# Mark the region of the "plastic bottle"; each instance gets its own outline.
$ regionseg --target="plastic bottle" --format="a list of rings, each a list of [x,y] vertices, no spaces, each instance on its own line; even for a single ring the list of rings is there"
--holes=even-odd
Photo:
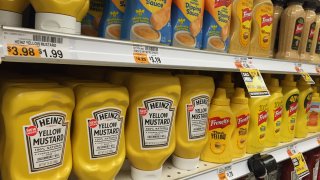
[[[299,93],[297,118],[296,122],[295,133],[295,137],[298,138],[302,138],[307,136],[308,132],[307,124],[310,113],[311,102],[312,100],[312,95],[313,89],[312,89],[310,84],[306,84],[308,83],[301,77],[299,81],[298,82],[298,88],[300,93]]]
[[[245,92],[243,88],[236,88],[233,96],[231,100],[231,109],[236,119],[236,127],[232,134],[231,140],[232,144],[232,149],[233,153],[232,153],[234,158],[238,158],[244,156],[246,152],[246,148],[248,132],[250,116],[250,110],[248,104],[248,98],[245,97]]]
[[[279,38],[279,26],[280,18],[282,14],[284,8],[285,2],[285,0],[274,0],[272,1],[273,5],[273,15],[272,28],[271,39],[270,52],[270,56],[268,57],[274,57],[276,53],[278,45],[275,45]]]
[[[0,25],[8,26],[12,26],[17,27],[22,26],[22,12],[25,10],[29,3],[29,0],[0,0]]]
[[[127,86],[130,94],[130,105],[128,109],[128,120],[126,126],[125,132],[127,156],[131,164],[131,175],[134,180],[139,179],[139,180],[160,179],[162,171],[162,166],[166,159],[174,152],[175,144],[175,120],[176,110],[179,102],[181,89],[178,77],[155,74],[132,74]]]
[[[266,137],[266,133],[268,114],[268,98],[266,97],[260,97],[258,98],[249,98],[250,118],[248,136],[247,140],[248,139],[246,152],[250,154],[254,154],[263,151],[263,150],[265,146]]]
[[[234,89],[234,83],[232,81],[232,74],[230,73],[224,73],[222,80],[220,81],[218,86],[219,88],[223,88],[225,89],[227,94],[227,98],[231,98],[232,97],[235,90]]]
[[[294,80],[294,76],[291,74],[286,74],[285,79],[281,81],[282,90],[283,96],[283,110],[281,126],[280,131],[280,142],[288,142],[293,140],[295,132],[295,126],[297,117],[298,103],[299,95],[299,91],[296,86],[296,82]]]
[[[279,144],[280,140],[280,128],[282,119],[283,103],[283,98],[282,89],[279,85],[279,80],[274,78],[271,78],[267,85],[271,95],[268,99],[268,117],[267,124],[266,141],[265,143],[266,147],[271,147],[276,146]]]
[[[273,12],[273,5],[271,1],[272,0],[254,0],[254,7],[252,13],[253,20],[252,21],[252,26],[251,37],[249,53],[250,56],[267,57],[269,57],[271,41],[272,26]]]
[[[74,33],[80,35],[81,33],[81,22],[84,17],[87,13],[89,9],[90,1],[91,0],[86,0],[84,5],[78,14],[76,18],[76,33]]]
[[[314,35],[314,36],[311,47],[310,54],[310,59],[312,62],[319,63],[320,61],[320,55],[319,57],[320,51],[320,32],[319,34],[320,28],[320,7],[318,4],[315,13],[316,11],[316,21],[315,19],[316,25]]]
[[[308,132],[310,133],[317,132],[319,130],[320,126],[320,98],[319,94],[317,90],[317,87],[313,87],[312,99],[311,104],[310,111],[307,124]]]
[[[72,159],[70,137],[70,133],[71,117],[74,106],[74,98],[72,90],[58,85],[51,86],[35,85],[19,85],[8,87],[3,96],[2,107],[5,129],[5,144],[3,165],[1,170],[3,179],[43,179],[62,180],[68,178],[72,167]]]

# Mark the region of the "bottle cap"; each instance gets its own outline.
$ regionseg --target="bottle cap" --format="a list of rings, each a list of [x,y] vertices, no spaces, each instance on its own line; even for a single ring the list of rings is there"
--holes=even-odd
[[[62,33],[75,34],[76,32],[76,18],[74,17],[60,14],[48,13],[36,13],[35,22],[35,27],[36,29]]]
[[[317,6],[317,4],[315,0],[306,0],[305,2],[304,0],[303,8],[306,9],[311,9],[315,10]]]
[[[286,0],[272,0],[273,5],[284,6],[286,4]]]
[[[234,88],[234,83],[232,81],[232,77],[231,73],[225,73],[222,80],[220,82],[218,87],[225,88]]]
[[[268,83],[268,85],[267,85],[269,90],[273,92],[276,91],[281,91],[282,89],[279,85],[279,80],[275,78],[271,78]]]
[[[236,87],[235,92],[232,99],[231,100],[232,103],[239,104],[248,104],[248,99],[245,95],[245,91],[244,88],[237,88]]]
[[[9,26],[17,27],[21,27],[22,25],[22,14],[17,13],[3,10],[0,10],[0,25]]]
[[[217,88],[213,98],[213,104],[222,106],[226,106],[230,105],[230,98],[229,100],[226,96],[226,90],[223,88]]]
[[[281,85],[283,86],[296,87],[296,82],[294,80],[294,76],[291,74],[286,74],[285,77],[285,79],[281,81]]]
[[[162,174],[162,167],[159,169],[151,171],[146,171],[137,169],[131,166],[131,176],[133,180],[145,180],[156,179],[160,179]]]
[[[172,155],[172,162],[175,167],[179,169],[186,170],[193,170],[197,168],[199,161],[199,157],[191,159],[182,158],[175,155]]]

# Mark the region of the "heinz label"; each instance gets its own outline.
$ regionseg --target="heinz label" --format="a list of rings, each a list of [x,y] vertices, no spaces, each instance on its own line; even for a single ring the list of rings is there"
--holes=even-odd
[[[243,114],[236,117],[237,123],[237,127],[235,131],[237,139],[237,145],[240,147],[238,148],[243,148],[245,147],[248,131],[250,117],[249,114]]]

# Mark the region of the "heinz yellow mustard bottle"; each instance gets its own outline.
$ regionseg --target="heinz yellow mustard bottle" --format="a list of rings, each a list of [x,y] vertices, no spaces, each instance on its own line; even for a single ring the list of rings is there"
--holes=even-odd
[[[219,88],[223,88],[225,89],[227,94],[227,98],[231,98],[235,90],[234,89],[234,83],[232,81],[232,74],[228,72],[229,73],[224,73],[222,80],[220,81],[218,86]]]
[[[267,85],[269,91],[271,95],[268,99],[268,117],[267,122],[266,139],[265,143],[266,147],[271,147],[276,146],[279,144],[280,140],[280,129],[282,118],[283,98],[282,89],[279,85],[279,80],[275,78],[270,78]]]
[[[296,87],[296,83],[294,80],[294,76],[290,74],[285,75],[285,79],[281,81],[282,90],[283,96],[283,107],[282,120],[280,130],[280,142],[288,142],[293,140],[295,131],[295,127],[297,116],[298,103],[299,95],[299,91]]]
[[[313,88],[312,100],[311,103],[310,111],[307,124],[307,128],[309,133],[313,133],[318,131],[320,127],[320,97],[318,91],[317,93],[317,88],[315,85]]]
[[[261,97],[257,98],[249,98],[250,118],[248,136],[248,140],[247,145],[246,152],[250,154],[254,154],[263,151],[263,150],[265,146],[266,136],[267,121],[268,115],[268,97]]]
[[[227,163],[232,161],[233,155],[232,149],[231,138],[233,132],[236,125],[234,114],[232,112],[230,106],[230,100],[226,96],[226,90],[222,88],[217,88],[209,111],[208,128],[207,134],[208,138],[207,144],[202,152],[200,157],[202,161],[217,163]]]
[[[306,84],[308,83],[301,77],[299,81],[298,82],[299,95],[298,104],[298,108],[296,124],[295,129],[295,137],[298,138],[302,138],[307,136],[308,132],[308,130],[307,125],[310,112],[310,110],[312,99],[312,95],[313,89],[312,89],[310,84]]]
[[[211,77],[194,75],[179,75],[181,86],[181,97],[178,108],[177,112],[176,123],[176,147],[172,159],[173,165],[178,168],[181,169],[189,170],[197,168],[198,162],[199,162],[200,154],[204,147],[207,141],[206,132],[207,129],[208,113],[210,107],[210,103],[214,92],[214,82]]]
[[[232,141],[233,158],[238,158],[244,156],[246,152],[246,148],[248,132],[250,115],[250,110],[248,104],[248,98],[245,97],[245,92],[243,88],[236,88],[233,96],[231,100],[231,109],[236,119],[236,127],[234,131],[233,132],[231,141]]]
[[[125,130],[127,157],[131,164],[131,175],[134,180],[155,179],[160,179],[162,171],[162,166],[166,159],[174,152],[175,146],[175,122],[176,110],[179,102],[181,90],[179,79],[180,78],[172,76],[146,73],[146,74],[132,74],[127,86],[130,94],[130,105],[128,109],[128,119]]]
[[[124,127],[126,112],[129,102],[129,97],[127,89],[124,87],[103,83],[99,84],[90,84],[80,85],[75,88],[76,107],[75,108],[73,120],[72,145],[73,152],[73,171],[79,179],[113,179],[119,171],[125,158],[125,150]]]
[[[46,179],[59,180],[67,179],[71,171],[72,165],[72,159],[70,139],[70,133],[71,117],[74,106],[74,98],[72,89],[56,85],[48,87],[41,85],[21,85],[8,87],[3,96],[2,109],[4,124],[6,130],[5,133],[4,159],[1,171],[3,179]]]

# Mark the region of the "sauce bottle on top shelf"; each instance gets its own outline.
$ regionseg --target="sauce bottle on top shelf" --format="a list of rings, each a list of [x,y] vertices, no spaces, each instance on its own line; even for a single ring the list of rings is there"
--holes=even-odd
[[[288,0],[287,5],[288,5],[286,9],[282,12],[280,23],[280,27],[278,51],[276,55],[276,58],[283,59],[295,60],[299,60],[300,58],[298,50],[299,50],[300,43],[303,29],[305,20],[305,14],[304,10],[302,6],[303,2],[303,0]]]
[[[265,57],[269,57],[269,52],[271,43],[273,11],[273,5],[271,1],[272,0],[254,0],[254,7],[252,13],[252,24],[251,39],[249,53],[250,56]]]
[[[0,0],[0,25],[9,26],[19,27],[22,26],[22,12],[26,9],[29,4],[29,0]]]
[[[313,88],[312,99],[311,104],[310,111],[307,124],[308,132],[310,133],[317,132],[319,130],[320,126],[320,98],[319,94],[317,90],[317,87],[311,87]]]
[[[314,36],[316,25],[316,15],[315,11],[316,7],[316,2],[313,0],[308,0],[304,2],[303,7],[305,10],[305,16],[304,27],[302,32],[301,41],[299,49],[300,59],[302,61],[310,61],[310,55],[312,42],[315,37]]]
[[[234,0],[232,6],[231,20],[230,39],[230,43],[231,41],[229,48],[229,53],[234,54],[247,55],[249,51],[250,44],[252,15],[253,1],[254,0]]]
[[[320,61],[320,6],[318,5],[316,9],[316,25],[315,29],[314,36],[311,47],[310,54],[310,59],[312,62],[319,63]]]
[[[226,74],[225,72],[221,81],[220,80],[218,87],[220,88],[224,88],[226,90],[227,98],[231,98],[232,97],[235,90],[234,89],[234,83],[232,81],[232,73],[228,72]]]

